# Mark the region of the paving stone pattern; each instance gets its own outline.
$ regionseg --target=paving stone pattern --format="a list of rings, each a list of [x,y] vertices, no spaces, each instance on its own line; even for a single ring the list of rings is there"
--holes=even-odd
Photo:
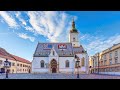
[[[7,79],[77,79],[77,75],[75,74],[9,74],[9,78]],[[80,78],[78,79],[120,79],[120,76],[107,75],[103,75],[91,74],[80,74]],[[5,74],[0,74],[0,79],[5,79]]]

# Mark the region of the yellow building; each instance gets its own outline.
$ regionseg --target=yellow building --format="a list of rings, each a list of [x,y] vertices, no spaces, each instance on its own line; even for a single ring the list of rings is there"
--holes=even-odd
[[[93,56],[91,56],[90,61],[91,63],[92,61],[92,70],[91,68],[92,71],[90,72],[94,73],[109,74],[120,75],[120,43],[116,44],[115,44],[111,47],[101,52],[96,54]]]
[[[31,71],[31,62],[27,60],[17,56],[11,54],[6,51],[5,49],[1,48],[0,49],[0,72],[5,70],[4,67],[4,62],[7,58],[10,63],[11,61],[11,67],[9,69],[9,73],[30,73]]]

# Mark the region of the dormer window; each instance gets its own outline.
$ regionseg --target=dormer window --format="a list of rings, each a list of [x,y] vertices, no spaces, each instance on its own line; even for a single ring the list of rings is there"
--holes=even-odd
[[[55,54],[53,50],[53,56]]]

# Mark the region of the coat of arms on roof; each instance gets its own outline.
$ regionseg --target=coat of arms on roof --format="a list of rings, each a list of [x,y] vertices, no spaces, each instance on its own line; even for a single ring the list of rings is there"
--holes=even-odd
[[[58,44],[58,49],[67,49],[67,45],[65,44]]]
[[[43,49],[52,49],[52,44],[43,44]]]

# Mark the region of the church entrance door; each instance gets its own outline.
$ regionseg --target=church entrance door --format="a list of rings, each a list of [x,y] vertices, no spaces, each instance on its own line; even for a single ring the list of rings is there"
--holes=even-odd
[[[52,68],[52,73],[56,73],[56,68]]]
[[[54,58],[51,62],[51,69],[52,73],[57,73],[57,62]]]

